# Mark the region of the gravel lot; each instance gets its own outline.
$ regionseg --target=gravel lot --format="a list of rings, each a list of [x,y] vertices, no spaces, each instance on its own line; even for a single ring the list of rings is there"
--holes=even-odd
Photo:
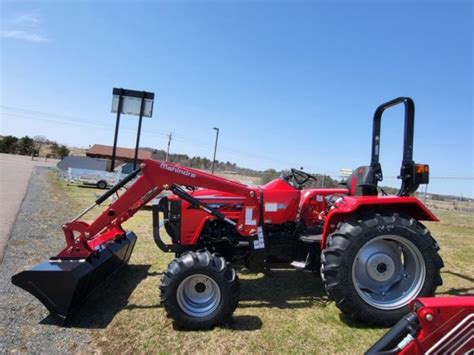
[[[49,175],[49,168],[41,167],[35,167],[32,173],[27,192],[12,230],[9,244],[6,250],[3,262],[0,266],[0,293],[1,297],[0,310],[0,353],[11,352],[46,353],[91,352],[90,346],[89,330],[80,328],[65,328],[54,325],[46,310],[41,303],[28,293],[12,285],[10,280],[12,275],[46,259],[63,249],[64,241],[60,227],[62,223],[70,218],[71,211],[68,200],[55,189]]]

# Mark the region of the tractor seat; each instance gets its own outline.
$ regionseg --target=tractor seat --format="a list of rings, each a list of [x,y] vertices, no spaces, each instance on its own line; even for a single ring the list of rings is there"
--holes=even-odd
[[[351,176],[347,180],[347,186],[352,196],[375,196],[378,194],[377,185],[377,181],[374,168],[370,166],[362,166],[355,169]]]

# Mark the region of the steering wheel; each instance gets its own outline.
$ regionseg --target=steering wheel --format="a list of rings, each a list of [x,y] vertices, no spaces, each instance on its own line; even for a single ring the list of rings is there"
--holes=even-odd
[[[299,170],[292,168],[289,177],[294,179],[295,183],[301,187],[310,180],[318,181],[316,177],[312,175],[301,170]]]

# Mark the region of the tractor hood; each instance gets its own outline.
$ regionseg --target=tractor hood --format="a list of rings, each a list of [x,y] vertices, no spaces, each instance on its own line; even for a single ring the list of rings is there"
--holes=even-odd
[[[234,194],[231,193],[208,189],[200,189],[191,193],[191,195],[195,198],[205,200],[217,200],[236,201],[242,201],[243,203],[244,198],[241,196]]]
[[[296,221],[297,214],[301,191],[295,188],[282,179],[276,179],[260,187],[263,195],[264,223],[271,224],[277,224]],[[218,209],[223,212],[229,208],[233,209],[238,208],[244,204],[244,197],[236,194],[210,189],[199,189],[190,193],[191,196],[202,201],[212,208]],[[174,194],[169,197],[170,200],[177,200],[180,198]]]

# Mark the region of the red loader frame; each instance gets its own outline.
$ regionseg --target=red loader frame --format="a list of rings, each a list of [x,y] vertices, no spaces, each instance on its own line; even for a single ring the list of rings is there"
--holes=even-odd
[[[146,160],[139,169],[133,172],[113,188],[97,199],[94,204],[83,212],[72,221],[62,225],[67,245],[65,249],[58,254],[59,259],[83,259],[89,257],[100,246],[121,236],[125,233],[120,225],[130,218],[141,208],[164,190],[170,190],[182,198],[189,199],[199,203],[200,207],[208,213],[235,226],[242,236],[253,236],[257,234],[257,227],[259,223],[259,189],[249,187],[234,181],[212,175],[204,172],[170,163],[151,160]],[[186,186],[210,188],[238,195],[245,197],[244,207],[237,221],[230,220],[219,212],[200,203],[178,186]],[[77,220],[96,206],[100,204],[137,176],[140,171],[142,175],[120,197],[107,208],[90,224]]]

